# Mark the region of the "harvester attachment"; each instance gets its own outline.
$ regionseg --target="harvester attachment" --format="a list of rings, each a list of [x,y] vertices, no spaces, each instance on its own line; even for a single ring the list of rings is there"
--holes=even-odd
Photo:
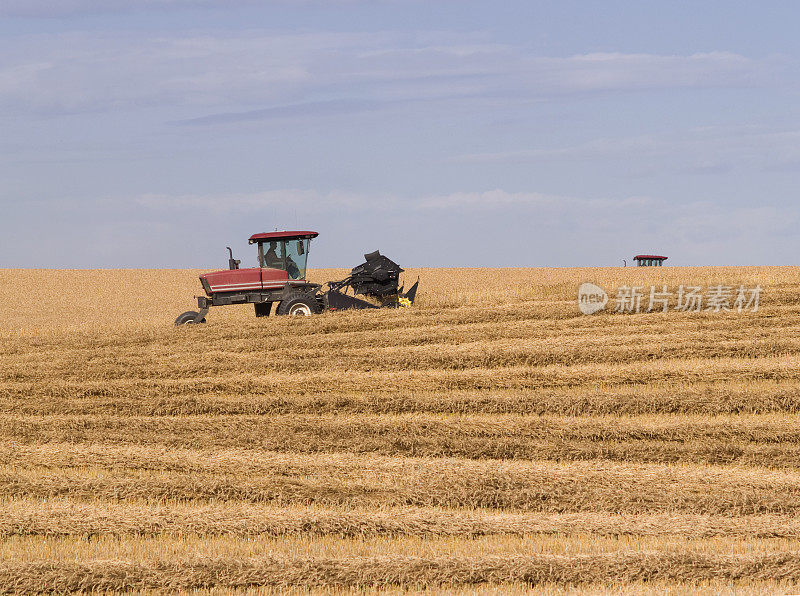
[[[350,275],[343,280],[335,282],[328,282],[329,288],[325,294],[325,298],[328,308],[332,310],[389,308],[397,308],[412,305],[416,296],[419,280],[405,293],[399,285],[399,276],[404,270],[396,263],[376,251],[365,255],[366,262],[352,269]],[[374,299],[375,303],[358,298],[358,294]],[[353,295],[347,294],[348,289],[353,291]]]
[[[381,308],[377,305],[344,293],[338,290],[330,289],[324,295],[329,310],[367,309],[376,309]]]
[[[408,301],[408,305],[412,305],[414,302],[418,287],[419,281],[419,277],[416,282],[404,294],[403,287],[401,287],[398,294],[400,299],[404,299]]]

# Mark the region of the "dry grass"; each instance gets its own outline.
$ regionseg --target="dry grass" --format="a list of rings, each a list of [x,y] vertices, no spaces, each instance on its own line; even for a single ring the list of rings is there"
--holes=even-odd
[[[797,444],[800,439],[799,417],[771,413],[767,415],[715,416],[695,415],[573,418],[567,417],[504,415],[329,415],[225,416],[171,416],[167,417],[62,415],[55,424],[51,417],[9,416],[0,422],[0,440],[13,441],[13,448],[0,443],[0,451],[17,460],[36,461],[37,447],[20,448],[20,444],[35,446],[42,441],[68,443],[158,444],[171,447],[216,449],[245,448],[292,453],[367,453],[424,457],[455,457],[473,459],[531,459],[563,461],[601,459],[620,461],[704,463],[711,464],[734,463],[741,465],[795,468],[798,462]],[[42,458],[59,457],[50,450]]]
[[[400,594],[406,596],[410,593],[437,596],[444,594],[462,596],[508,595],[545,596],[573,596],[577,594],[641,596],[689,596],[714,594],[718,596],[773,596],[779,594],[800,594],[800,584],[783,580],[754,580],[743,578],[737,580],[655,581],[622,583],[614,581],[591,584],[571,584],[547,582],[537,585],[519,582],[515,583],[489,584],[414,586],[412,590],[402,586],[386,587],[363,587],[353,588],[322,586],[312,588],[259,586],[244,588],[222,588],[178,590],[181,594],[205,595],[209,594],[226,596],[234,594],[307,596],[308,594],[376,596],[396,596]],[[153,594],[161,592],[146,589],[127,592],[137,594]]]
[[[800,559],[797,555],[781,554],[762,556],[719,556],[688,553],[670,553],[593,555],[483,556],[408,557],[394,555],[328,558],[276,557],[253,559],[190,559],[177,562],[166,561],[144,564],[127,561],[9,563],[0,563],[0,593],[28,593],[40,591],[43,586],[57,592],[142,589],[185,590],[223,585],[234,589],[252,586],[361,587],[454,585],[520,583],[529,585],[591,583],[673,582],[731,580],[798,582],[800,578]]]
[[[586,512],[628,513],[675,512],[724,515],[747,515],[763,513],[791,515],[800,512],[800,471],[716,466],[628,463],[622,464],[601,460],[565,463],[541,461],[478,461],[448,458],[412,458],[339,454],[287,454],[240,450],[203,451],[157,447],[123,446],[73,447],[69,445],[47,445],[37,453],[23,451],[17,462],[0,468],[0,495],[48,498],[59,497],[149,502],[234,500],[247,503],[346,505],[370,507],[423,506],[533,511],[545,513]]]
[[[2,502],[4,515],[0,522],[0,536],[47,536],[106,537],[131,536],[232,536],[236,537],[325,536],[345,538],[390,536],[403,537],[451,537],[471,538],[496,535],[515,536],[556,534],[564,536],[672,536],[698,538],[724,537],[800,539],[800,517],[768,514],[730,516],[687,514],[673,512],[660,514],[612,514],[605,512],[551,514],[478,510],[464,510],[428,507],[386,507],[371,509],[344,504],[338,507],[275,505],[256,505],[228,501],[209,504],[175,503],[162,504],[100,500],[75,501],[16,497]]]
[[[257,318],[245,306],[213,310],[207,325],[174,329],[172,321],[200,290],[195,271],[0,271],[0,561],[0,585],[6,593],[56,590],[272,592],[297,591],[394,593],[410,589],[438,593],[649,593],[787,593],[800,581],[800,455],[800,287],[797,268],[573,269],[421,270],[419,303],[412,310],[329,314],[307,319]],[[594,281],[612,292],[618,285],[762,285],[760,312],[579,316],[575,294],[583,281]],[[342,271],[316,271],[316,280],[337,279]]]

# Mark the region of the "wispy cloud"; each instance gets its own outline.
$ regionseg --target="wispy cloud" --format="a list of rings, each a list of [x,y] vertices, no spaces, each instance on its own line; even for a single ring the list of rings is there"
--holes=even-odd
[[[448,159],[451,163],[474,164],[509,163],[516,164],[558,162],[582,163],[615,162],[637,165],[644,161],[657,162],[661,170],[691,174],[717,174],[743,168],[762,170],[792,170],[800,167],[800,130],[772,130],[751,126],[733,126],[729,127],[704,127],[668,134],[596,139],[575,145],[552,148],[542,148],[460,155]]]
[[[313,6],[326,5],[348,5],[371,0],[5,0],[0,6],[0,16],[50,18],[74,15],[115,13],[141,11],[169,10],[195,7],[202,8],[228,8],[236,6],[263,4]]]
[[[390,105],[394,102],[381,102],[370,100],[341,99],[335,100],[296,103],[240,112],[230,112],[216,114],[176,121],[175,124],[190,125],[223,124],[227,123],[290,118],[302,118],[320,116],[335,116],[376,110]]]
[[[562,58],[531,58],[528,62],[528,73],[531,79],[553,92],[592,92],[612,90],[660,89],[676,87],[704,87],[749,85],[763,82],[767,64],[738,54],[727,52],[710,52],[685,55],[630,54],[618,53],[593,53]]]
[[[295,213],[311,214],[329,230],[350,229],[342,223],[356,217],[372,216],[373,221],[392,221],[397,228],[436,229],[436,240],[416,235],[414,259],[433,254],[443,257],[433,250],[434,245],[453,246],[446,258],[453,258],[461,249],[473,250],[475,238],[469,234],[481,220],[482,240],[481,257],[495,264],[514,265],[514,254],[505,252],[503,246],[515,246],[518,251],[548,250],[538,256],[536,262],[547,264],[599,264],[646,250],[662,251],[672,257],[675,264],[724,263],[733,259],[739,263],[771,262],[765,247],[768,239],[780,236],[795,244],[794,231],[800,223],[800,207],[769,204],[739,205],[701,199],[690,200],[680,204],[658,197],[628,196],[595,198],[562,196],[533,192],[510,192],[503,189],[403,196],[387,194],[378,196],[348,191],[321,192],[311,189],[280,189],[248,194],[228,195],[148,195],[135,198],[133,204],[171,221],[171,213],[227,214],[238,219],[247,214],[250,220],[291,221]],[[363,235],[371,243],[381,239],[374,226],[365,226]]]
[[[322,90],[335,79],[324,71],[331,55],[352,53],[362,47],[377,44],[382,35],[324,33],[279,35],[263,33],[141,38],[131,34],[107,35],[73,33],[69,34],[17,38],[0,43],[0,105],[7,109],[46,112],[132,109],[145,106],[239,106],[284,101],[288,98],[301,98],[311,89]]]
[[[527,48],[476,40],[475,35],[449,36],[446,43],[431,44],[424,35],[404,35],[397,32],[276,34],[260,31],[170,37],[81,33],[19,37],[0,42],[0,109],[8,113],[32,112],[47,113],[136,109],[151,106],[192,108],[195,123],[288,117],[317,106],[321,113],[332,110],[371,110],[377,106],[418,101],[491,98],[496,101],[517,102],[585,94],[685,87],[744,86],[767,83],[775,65],[728,52],[672,56],[641,54],[588,54],[562,58],[535,56]]]
[[[288,188],[251,193],[242,193],[218,195],[184,195],[148,194],[125,199],[125,203],[132,202],[144,208],[159,211],[180,211],[190,208],[207,210],[245,213],[289,205],[296,207],[311,207],[320,211],[347,212],[351,210],[421,212],[444,211],[455,209],[462,211],[495,211],[499,208],[536,209],[538,213],[597,212],[612,209],[629,210],[634,209],[651,210],[655,207],[668,205],[648,197],[601,198],[590,199],[531,192],[510,192],[502,189],[438,194],[400,195],[387,194],[375,195],[341,190],[325,192],[309,189]]]
[[[659,197],[613,196],[598,198],[559,196],[534,192],[513,192],[500,189],[433,194],[372,194],[343,190],[326,191],[287,188],[235,194],[158,194],[76,201],[66,205],[38,205],[37,212],[59,214],[41,222],[46,233],[32,237],[24,227],[14,226],[8,229],[9,245],[46,246],[47,261],[28,257],[28,266],[91,264],[95,266],[217,266],[226,244],[236,246],[242,258],[252,259],[252,251],[246,251],[246,238],[253,232],[304,227],[321,231],[314,266],[343,266],[364,252],[380,248],[409,266],[621,265],[621,259],[647,250],[669,255],[673,264],[781,262],[797,245],[795,230],[800,223],[800,206],[785,204],[734,205],[712,200],[693,200],[679,205]],[[783,251],[776,255],[771,244],[779,237]]]
[[[321,213],[335,212],[346,217],[356,211],[418,213],[421,218],[436,212],[485,212],[515,214],[534,213],[538,222],[565,217],[574,223],[590,227],[607,226],[628,230],[643,227],[657,228],[679,238],[696,240],[720,230],[726,233],[757,230],[762,233],[792,228],[800,218],[800,207],[788,211],[768,204],[750,205],[721,204],[700,199],[687,201],[679,205],[674,202],[654,197],[634,196],[587,198],[532,192],[511,192],[501,189],[478,191],[412,195],[370,194],[341,190],[323,192],[312,189],[296,189],[288,188],[249,193],[189,195],[150,194],[124,199],[143,208],[159,212],[182,211],[198,208],[204,212],[255,213],[266,209],[309,208]]]

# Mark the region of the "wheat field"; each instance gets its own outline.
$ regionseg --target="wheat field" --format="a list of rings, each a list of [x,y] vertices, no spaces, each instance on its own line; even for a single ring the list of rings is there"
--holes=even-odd
[[[421,280],[417,304],[412,309],[327,313],[311,318],[256,317],[247,305],[212,309],[205,325],[173,327],[174,317],[195,305],[200,270],[0,270],[0,593],[99,591],[215,593],[403,593],[800,594],[800,267],[696,268],[665,267],[589,269],[426,269],[406,271],[406,281]],[[759,285],[763,290],[758,312],[578,313],[577,288],[589,280],[612,292],[620,286]],[[315,282],[341,278],[341,270],[316,270]]]

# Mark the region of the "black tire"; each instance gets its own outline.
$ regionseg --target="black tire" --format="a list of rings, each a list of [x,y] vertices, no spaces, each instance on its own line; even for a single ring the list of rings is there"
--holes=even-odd
[[[187,311],[178,316],[175,321],[175,325],[178,326],[186,324],[191,324],[195,323],[195,318],[200,314],[196,311]],[[205,323],[207,319],[203,318],[198,323]]]
[[[321,313],[322,309],[314,295],[300,292],[295,292],[290,294],[283,300],[279,304],[276,310],[276,315],[308,316]]]

